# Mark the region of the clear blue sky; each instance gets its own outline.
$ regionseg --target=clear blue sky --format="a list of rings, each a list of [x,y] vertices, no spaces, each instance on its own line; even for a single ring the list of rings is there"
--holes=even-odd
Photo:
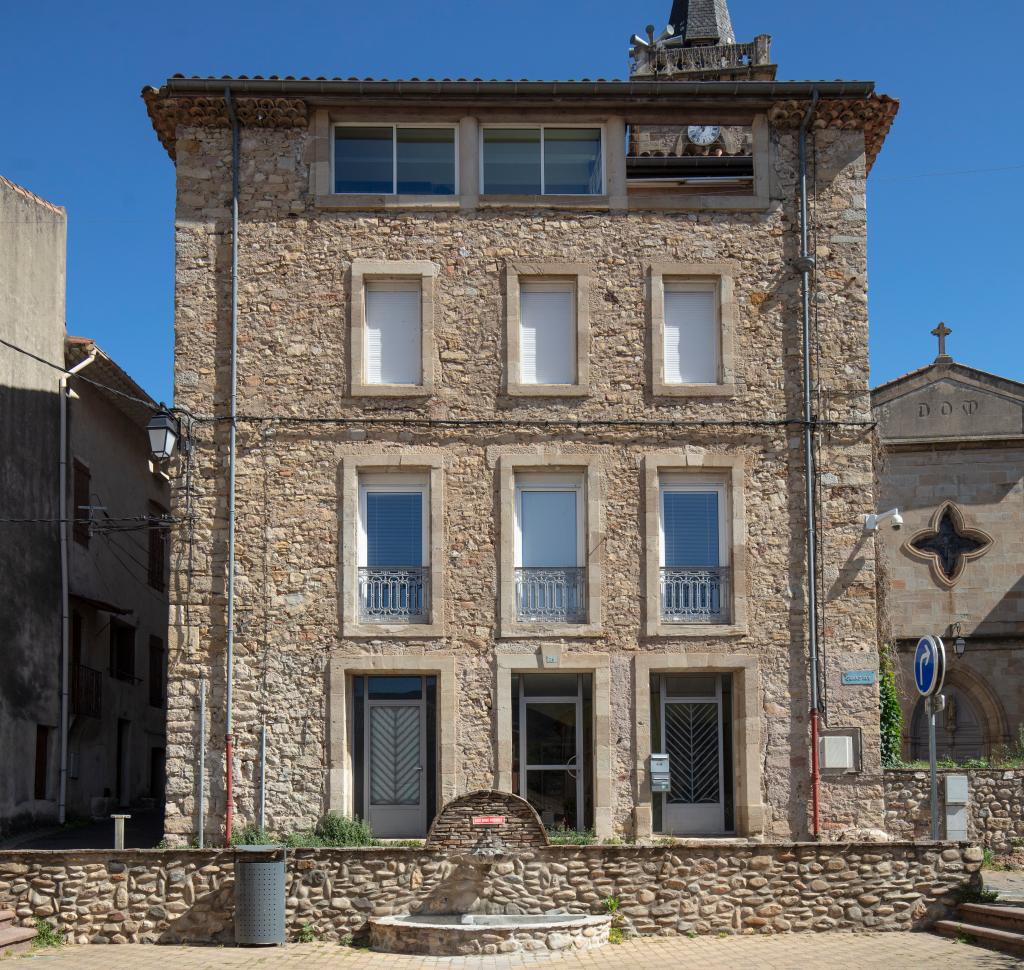
[[[172,74],[257,74],[398,77],[452,76],[551,79],[625,76],[627,37],[648,23],[665,24],[671,0],[524,0],[500,4],[471,0],[377,3],[249,0],[245,3],[179,0],[164,4],[39,2],[8,2],[0,28],[0,66],[4,111],[0,173],[69,209],[68,319],[70,332],[93,337],[158,399],[169,399],[172,386],[174,168],[153,133],[138,92]],[[870,299],[873,381],[879,383],[931,361],[936,349],[929,331],[942,319],[955,330],[949,346],[958,361],[1024,381],[1024,334],[1021,289],[1024,278],[1024,90],[1018,49],[1024,33],[1024,2],[996,0],[975,7],[951,0],[862,0],[858,3],[729,0],[738,37],[770,32],[781,79],[875,79],[880,91],[902,99],[902,109],[869,183]]]

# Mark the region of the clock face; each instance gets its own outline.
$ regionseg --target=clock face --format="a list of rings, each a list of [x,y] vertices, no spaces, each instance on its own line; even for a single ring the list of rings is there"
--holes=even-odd
[[[688,128],[687,133],[689,140],[694,144],[701,146],[708,146],[715,142],[719,138],[721,130],[719,126],[697,126],[695,125]]]

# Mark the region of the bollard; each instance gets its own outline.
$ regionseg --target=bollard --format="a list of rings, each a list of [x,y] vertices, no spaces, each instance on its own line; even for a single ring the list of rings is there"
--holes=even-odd
[[[124,830],[125,820],[131,819],[131,815],[125,814],[114,814],[111,816],[114,820],[115,829],[114,832],[114,846],[115,850],[123,850],[125,846]]]

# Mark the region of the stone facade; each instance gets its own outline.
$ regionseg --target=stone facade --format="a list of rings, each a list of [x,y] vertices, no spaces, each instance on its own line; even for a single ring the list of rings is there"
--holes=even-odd
[[[968,834],[971,839],[998,854],[1018,853],[1024,846],[1024,770],[991,770],[972,769],[956,774],[967,774],[969,779]],[[897,839],[925,839],[930,837],[931,823],[930,794],[930,777],[927,771],[886,771],[886,829]],[[945,817],[945,775],[951,772],[942,771],[939,778],[940,819]]]
[[[524,853],[494,869],[489,899],[474,902],[475,911],[603,914],[607,897],[618,897],[626,931],[645,935],[778,933],[832,929],[907,930],[924,928],[950,911],[959,891],[978,886],[982,849],[954,844],[693,844],[661,847],[551,847]],[[86,850],[67,852],[0,851],[0,908],[10,906],[26,926],[40,916],[76,942],[226,943],[233,941],[233,853],[221,850],[127,851]],[[297,850],[288,854],[287,887],[287,936],[293,940],[308,924],[322,940],[336,940],[364,933],[368,916],[417,913],[444,893],[457,867],[443,854],[411,849]]]
[[[332,118],[430,118],[475,134],[480,118],[606,123],[611,133],[637,105],[622,93],[566,102],[459,107],[439,96],[387,95],[384,108],[347,93],[334,108],[312,105],[309,126],[242,128],[240,173],[237,503],[235,689],[235,799],[240,822],[256,817],[259,727],[268,723],[267,826],[281,832],[308,825],[326,809],[354,811],[352,677],[415,671],[438,678],[437,805],[475,788],[512,788],[505,676],[542,669],[543,657],[594,676],[593,821],[599,835],[653,833],[647,753],[638,746],[637,670],[719,672],[733,677],[736,814],[738,834],[784,839],[808,834],[810,803],[802,454],[798,428],[800,373],[796,134],[756,109],[722,97],[722,115],[745,114],[764,140],[759,192],[744,200],[689,197],[659,210],[631,202],[618,159],[609,158],[610,196],[592,203],[559,199],[490,200],[465,183],[455,201],[432,203],[322,195]],[[224,812],[224,744],[226,492],[231,138],[225,127],[169,126],[164,108],[191,98],[184,81],[146,98],[177,159],[176,402],[199,416],[175,512],[195,525],[177,533],[169,712],[168,836],[183,843],[196,831],[197,682],[209,678],[207,833],[217,832]],[[881,827],[884,814],[875,688],[842,686],[841,670],[876,666],[875,558],[856,528],[873,472],[868,393],[864,131],[825,127],[816,133],[814,180],[820,326],[815,363],[822,416],[820,493],[824,606],[823,651],[829,724],[862,732],[864,757],[860,772],[822,781],[824,829]],[[644,462],[669,451],[677,468],[738,479],[731,553],[746,610],[741,625],[648,631],[644,572],[658,545],[644,518]],[[345,620],[354,594],[343,578],[354,565],[347,467],[439,471],[442,490],[431,629],[382,627],[377,635]],[[589,622],[579,629],[522,629],[501,615],[511,567],[502,501],[503,468],[586,468],[588,512]],[[417,401],[353,396],[351,374],[352,267],[355,260],[416,260],[437,265],[432,285],[433,393]],[[509,396],[503,368],[507,268],[556,261],[589,267],[589,393],[565,398]],[[732,267],[732,394],[661,399],[651,385],[649,300],[653,268],[667,263]],[[461,171],[474,180],[471,153]]]
[[[904,754],[905,760],[927,759],[927,721],[913,683],[913,653],[918,637],[930,633],[944,637],[947,649],[946,708],[937,718],[939,756],[961,760],[998,755],[1002,747],[1024,741],[1024,587],[1020,551],[1024,543],[1024,385],[956,363],[942,354],[935,363],[873,390],[873,408],[879,422],[880,452],[878,478],[880,510],[898,506],[906,522],[900,533],[883,526],[880,534],[880,579],[885,587],[885,632],[898,651],[901,701],[905,719]],[[966,538],[965,555],[950,563],[949,575],[935,556],[916,550],[916,544],[950,528]],[[953,647],[958,631],[966,640],[965,655],[956,658]]]

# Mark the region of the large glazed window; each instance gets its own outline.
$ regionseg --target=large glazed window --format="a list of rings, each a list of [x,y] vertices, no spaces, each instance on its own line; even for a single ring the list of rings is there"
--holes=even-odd
[[[366,384],[416,386],[422,383],[422,332],[421,285],[419,281],[367,281],[365,289],[364,377]]]
[[[720,349],[717,286],[711,282],[694,283],[666,281],[664,296],[664,380],[669,385],[717,384],[720,379]]]
[[[361,621],[365,623],[426,623],[429,611],[430,578],[426,555],[428,548],[427,484],[414,477],[367,476],[360,484],[360,519],[358,561],[358,607]]]
[[[723,484],[689,482],[668,476],[662,479],[660,491],[660,535],[661,617],[663,622],[690,623],[728,623],[730,614],[729,549],[723,517],[726,494]]]
[[[516,481],[516,542],[515,557],[517,618],[521,621],[552,621],[580,623],[586,620],[586,572],[582,539],[584,502],[582,479],[576,476],[542,476],[522,475]]]
[[[339,194],[408,195],[454,195],[456,191],[456,152],[455,129],[451,127],[359,126],[337,125],[335,129],[334,154],[335,192]]]
[[[602,159],[602,128],[543,128],[484,128],[482,142],[482,158],[483,192],[490,195],[599,195],[603,193],[604,177]]]

